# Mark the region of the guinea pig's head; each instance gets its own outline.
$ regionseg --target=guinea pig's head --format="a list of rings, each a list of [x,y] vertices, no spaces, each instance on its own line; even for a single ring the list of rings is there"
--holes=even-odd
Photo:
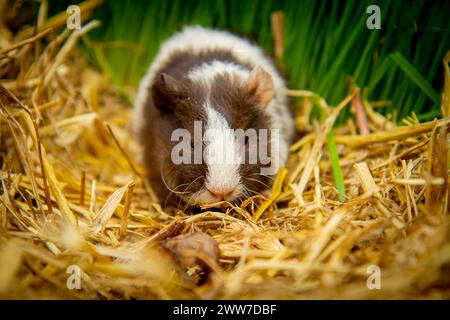
[[[271,129],[272,123],[267,108],[274,96],[274,85],[272,76],[260,67],[256,67],[250,71],[239,68],[227,68],[219,72],[211,70],[215,66],[208,65],[179,79],[164,73],[158,75],[152,86],[152,95],[153,103],[161,113],[164,125],[169,130],[163,130],[161,138],[171,147],[161,151],[163,159],[161,174],[166,188],[189,204],[200,205],[223,201],[235,202],[256,194],[260,194],[270,188],[272,173],[267,173],[263,169],[272,166],[276,155],[272,153],[272,145],[275,145]]]

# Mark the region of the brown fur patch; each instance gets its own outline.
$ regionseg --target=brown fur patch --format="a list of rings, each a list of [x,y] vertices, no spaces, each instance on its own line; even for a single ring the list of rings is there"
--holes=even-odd
[[[229,51],[219,50],[209,50],[196,54],[185,52],[177,52],[173,53],[167,63],[158,70],[158,75],[150,87],[151,93],[145,107],[144,115],[146,124],[139,137],[144,149],[144,164],[148,172],[150,182],[155,191],[162,202],[175,205],[179,203],[179,196],[185,193],[191,194],[203,188],[208,169],[206,164],[185,164],[175,165],[171,160],[171,150],[179,141],[171,142],[171,134],[175,129],[184,128],[190,131],[193,138],[194,121],[202,121],[204,130],[207,118],[203,106],[208,95],[211,105],[224,116],[232,129],[266,129],[270,127],[270,118],[259,105],[258,97],[251,94],[240,80],[230,74],[217,75],[211,83],[211,91],[203,85],[188,79],[187,74],[191,69],[204,63],[216,60],[231,62],[242,65]],[[242,164],[240,170],[244,185],[252,194],[261,192],[270,186],[269,178],[259,175],[262,164]],[[256,146],[247,145],[247,152],[251,148]],[[243,65],[243,67],[251,70],[250,66]],[[171,194],[173,190],[178,196]],[[170,185],[170,192],[166,185]]]

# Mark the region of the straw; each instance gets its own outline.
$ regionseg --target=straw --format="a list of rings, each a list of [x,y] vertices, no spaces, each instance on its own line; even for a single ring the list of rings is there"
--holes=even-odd
[[[297,123],[308,123],[305,136],[292,144],[288,165],[276,175],[269,200],[258,194],[239,203],[222,203],[203,207],[198,214],[185,213],[182,208],[164,208],[153,200],[142,167],[138,162],[139,148],[131,134],[131,105],[114,86],[86,62],[76,46],[76,41],[97,24],[92,22],[77,32],[61,34],[41,33],[17,36],[2,51],[10,57],[9,66],[16,71],[15,78],[2,83],[0,115],[0,298],[163,299],[275,299],[358,298],[450,298],[445,282],[450,261],[448,201],[448,131],[449,117],[420,124],[413,115],[401,127],[373,110],[373,104],[354,90],[335,107],[328,106],[324,98],[312,92],[288,90],[287,94],[301,96],[312,108],[319,105],[325,118],[314,126],[304,112]],[[218,260],[200,246],[197,252],[171,252],[164,244],[178,236],[181,240],[200,231],[210,244],[217,244],[220,253]],[[340,111],[356,97],[361,100],[355,106],[361,120],[332,128]],[[368,267],[378,265],[382,272],[381,290],[371,290],[367,287]],[[67,287],[68,271],[75,266],[81,271],[81,288],[72,290]],[[43,12],[39,32],[61,24],[59,17],[49,21]],[[205,263],[188,267],[179,261],[180,256],[194,256]],[[82,79],[95,79],[97,86]],[[442,102],[448,104],[448,89]],[[335,179],[336,167],[342,175]]]

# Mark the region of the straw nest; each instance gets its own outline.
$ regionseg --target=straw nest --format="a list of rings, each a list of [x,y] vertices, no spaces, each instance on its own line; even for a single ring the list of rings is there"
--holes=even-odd
[[[135,160],[138,148],[131,138],[129,121],[131,105],[103,76],[87,65],[75,46],[80,37],[98,24],[93,21],[80,30],[57,33],[46,27],[59,25],[61,20],[39,25],[37,34],[32,28],[23,30],[16,35],[3,33],[0,54],[1,96],[0,121],[1,126],[0,163],[0,298],[171,299],[316,298],[450,298],[450,245],[448,205],[448,118],[420,124],[413,115],[398,127],[388,119],[373,111],[373,105],[361,98],[356,89],[336,108],[328,108],[325,101],[311,92],[289,91],[302,102],[302,112],[296,115],[297,124],[308,132],[291,147],[289,166],[277,175],[270,199],[252,198],[239,205],[223,203],[203,209],[201,213],[192,215],[177,209],[167,211],[152,200],[151,188],[144,183],[142,170]],[[338,114],[347,104],[355,111],[355,118],[333,131],[346,194],[339,202],[326,135],[331,129]],[[326,115],[326,121],[310,124],[309,113],[312,105],[320,106]],[[448,77],[443,102],[443,114],[448,115]],[[373,282],[378,270],[381,276],[380,289],[370,289]],[[78,283],[73,277],[79,270],[81,289],[70,287]]]

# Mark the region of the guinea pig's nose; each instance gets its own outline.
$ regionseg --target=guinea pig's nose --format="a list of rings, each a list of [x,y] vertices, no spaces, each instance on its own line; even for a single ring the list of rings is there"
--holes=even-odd
[[[211,187],[207,188],[210,193],[217,197],[221,199],[223,199],[228,196],[233,192],[235,188],[234,187],[222,188],[214,188]]]

